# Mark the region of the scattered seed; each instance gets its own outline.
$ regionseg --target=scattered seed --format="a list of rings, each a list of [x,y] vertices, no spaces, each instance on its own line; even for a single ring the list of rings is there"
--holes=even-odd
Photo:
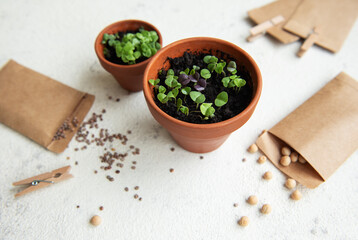
[[[250,220],[249,219],[247,216],[243,216],[243,218],[242,216],[238,222],[239,225],[243,227],[249,226],[248,225]]]
[[[173,170],[175,169],[171,168],[169,170],[171,173],[175,171]]]
[[[92,217],[90,221],[91,224],[95,226],[97,226],[101,224],[102,220],[100,216],[96,215]]]
[[[108,96],[108,99],[111,100],[112,98],[112,96]]]
[[[136,161],[132,161],[132,164],[136,165],[138,163]]]
[[[107,112],[106,111],[105,109],[102,109],[102,112],[103,114]]]
[[[142,197],[138,197],[140,198],[137,200],[142,201]]]
[[[94,170],[94,173],[97,174],[99,172],[96,170]]]
[[[249,198],[247,199],[247,203],[249,203],[251,205],[256,205],[258,201],[258,198],[254,195],[253,195],[249,196]]]
[[[301,199],[302,195],[299,190],[296,190],[290,195],[291,199],[292,199],[297,201]]]
[[[80,206],[78,205],[75,207],[80,208]]]
[[[130,190],[128,189],[130,188],[126,187],[123,189],[127,192]]]
[[[100,206],[99,209],[101,211],[103,211],[104,207],[102,206]]]
[[[296,187],[296,181],[294,179],[290,178],[288,178],[285,183],[285,186],[289,189],[294,189],[292,188]]]
[[[118,98],[117,97],[116,102],[119,102],[121,100]]]
[[[256,144],[252,144],[248,149],[247,151],[250,153],[254,153],[258,151],[258,148]]]
[[[287,147],[282,147],[281,152],[281,154],[285,156],[289,156],[291,153],[291,149]]]
[[[264,173],[263,178],[263,179],[267,180],[271,180],[273,176],[272,172],[268,171]]]
[[[66,157],[67,160],[71,159],[69,158],[71,157]]]
[[[243,157],[242,162],[246,162],[246,158],[244,158]]]
[[[134,199],[137,199],[139,197],[138,194],[135,194],[134,197]]]
[[[137,190],[139,189],[139,186],[135,186],[134,189]]]
[[[305,164],[306,162],[306,160],[300,155],[299,154],[298,160],[300,163]]]
[[[134,170],[136,169],[136,166],[131,166],[131,169]]]
[[[238,207],[238,203],[234,203],[233,205],[234,207]]]
[[[264,204],[260,210],[261,213],[263,214],[267,214],[271,213],[272,209],[270,205],[268,204]]]
[[[78,165],[78,162],[76,160],[75,165]]]
[[[262,164],[266,162],[267,158],[266,156],[260,156],[257,161],[259,164]]]
[[[80,149],[76,148],[73,150],[77,151]]]
[[[111,148],[112,152],[113,151],[117,150],[115,148]]]
[[[133,132],[130,130],[128,130],[127,133],[130,134]]]
[[[205,158],[202,156],[200,156],[201,161],[203,159]]]
[[[174,149],[176,148],[172,147],[169,149],[173,152],[176,150]]]
[[[280,160],[280,164],[283,166],[289,166],[291,162],[291,160],[289,156],[282,156]]]
[[[114,178],[109,175],[106,176],[106,177],[109,181],[113,182],[114,180]]]
[[[120,173],[120,170],[116,170],[115,173],[118,174]]]

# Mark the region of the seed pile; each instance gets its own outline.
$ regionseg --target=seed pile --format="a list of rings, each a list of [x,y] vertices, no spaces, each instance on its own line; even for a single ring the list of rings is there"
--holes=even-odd
[[[67,138],[65,133],[66,131],[73,132],[75,127],[77,127],[79,122],[77,118],[78,117],[74,117],[71,122],[69,118],[67,118],[64,122],[59,128],[55,134],[52,140],[53,141],[63,139]]]
[[[281,156],[280,163],[281,165],[286,167],[290,165],[292,163],[298,162],[304,164],[306,163],[306,160],[300,155],[296,152],[290,149],[290,148],[286,146],[281,149],[282,158]]]

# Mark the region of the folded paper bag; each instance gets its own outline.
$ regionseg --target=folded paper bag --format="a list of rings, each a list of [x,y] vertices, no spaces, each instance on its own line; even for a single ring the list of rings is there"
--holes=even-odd
[[[338,168],[358,147],[358,82],[345,73],[341,73],[331,81],[313,96],[268,131],[264,132],[257,140],[257,144],[262,152],[268,157],[273,164],[283,172],[309,188],[314,188],[328,179]],[[309,164],[292,163],[287,167],[280,165],[279,161],[281,157],[280,151],[282,147],[287,145],[296,151],[306,159]]]
[[[65,149],[94,102],[94,96],[74,89],[48,77],[23,66],[11,60],[0,70],[0,122],[28,137],[46,148],[54,152],[59,153]]]

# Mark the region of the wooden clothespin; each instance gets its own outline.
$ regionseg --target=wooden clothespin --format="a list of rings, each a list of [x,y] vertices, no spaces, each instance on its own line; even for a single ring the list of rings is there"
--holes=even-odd
[[[16,182],[13,183],[14,186],[24,185],[28,185],[28,187],[21,191],[16,194],[15,193],[15,197],[18,197],[28,193],[53,184],[73,177],[73,175],[68,173],[70,172],[71,166],[66,166],[61,168],[51,171],[53,172],[49,172],[32,177]]]
[[[247,39],[248,42],[251,42],[265,34],[267,30],[284,21],[285,21],[285,18],[281,15],[277,15],[279,16],[274,17],[271,19],[261,23],[250,29],[250,35]]]
[[[298,57],[302,57],[307,50],[318,40],[320,32],[320,27],[315,27],[309,35],[301,46],[297,54]]]

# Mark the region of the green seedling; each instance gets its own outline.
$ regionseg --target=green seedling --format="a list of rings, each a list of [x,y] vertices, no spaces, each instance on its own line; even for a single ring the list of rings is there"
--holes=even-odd
[[[175,103],[176,101],[176,97],[177,97],[179,92],[178,88],[176,88],[174,89],[168,93],[167,98],[168,96],[168,100],[173,99],[174,99]]]
[[[185,106],[182,105],[182,99],[180,98],[179,97],[176,104],[177,106],[177,111],[179,111],[179,110],[187,116],[189,115],[189,108]]]
[[[107,34],[107,33],[103,35],[102,44],[105,45],[103,52],[106,57],[108,58],[112,57],[110,49],[114,50],[117,58],[121,59],[124,63],[131,64],[135,64],[137,59],[143,56],[149,58],[155,54],[161,47],[158,41],[158,34],[154,31],[147,31],[140,27],[138,34],[129,33],[125,34],[121,39],[118,34]]]
[[[233,74],[233,75],[237,73],[236,66],[237,68],[236,62],[234,61],[230,61],[227,66],[227,70],[232,74]]]
[[[149,83],[154,86],[155,86],[160,83],[160,79],[155,79],[157,80],[151,79],[150,78]]]
[[[223,91],[224,92],[219,93],[216,98],[214,104],[215,102],[215,106],[220,107],[221,107],[227,103],[228,101],[228,96],[227,92]]]
[[[212,106],[212,103],[202,103],[200,106],[200,110],[201,112],[204,116],[204,118],[202,119],[206,120],[210,118],[214,117],[215,110]]]
[[[218,58],[214,56],[208,55],[204,57],[203,61],[208,64],[208,68],[210,72],[213,72],[214,70],[219,74],[223,73],[223,70],[226,65],[226,61],[225,63],[222,59],[218,64]]]
[[[208,79],[211,77],[211,74],[209,70],[207,69],[202,69],[200,72],[201,77],[202,77],[207,80]]]
[[[204,102],[206,98],[205,97],[203,94],[197,91],[191,91],[189,94],[192,100],[196,103],[197,103],[196,109],[197,107],[198,109],[199,104]]]
[[[160,102],[164,104],[166,104],[167,103],[169,99],[167,95],[163,93],[158,93],[157,97]]]
[[[224,87],[231,88],[235,88],[235,89],[237,92],[240,91],[241,87],[245,86],[246,85],[246,81],[239,76],[235,75],[231,75],[233,76],[223,78],[222,81]]]
[[[167,75],[167,77],[165,81],[165,83],[168,87],[173,88],[181,87],[181,84],[177,81],[178,77],[173,75]]]

